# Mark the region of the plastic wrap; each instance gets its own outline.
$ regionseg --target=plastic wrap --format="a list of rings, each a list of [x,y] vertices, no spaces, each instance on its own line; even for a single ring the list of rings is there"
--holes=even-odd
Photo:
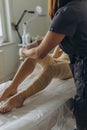
[[[23,107],[18,109],[14,109],[10,112],[6,114],[0,114],[0,130],[70,130],[74,127],[75,123],[73,117],[72,119],[71,113],[68,108],[66,104],[66,101],[70,99],[75,93],[75,89],[74,84],[72,79],[64,80],[53,79],[46,89],[27,99],[25,100],[24,105]],[[29,85],[29,83],[33,82],[33,78],[32,77],[36,76],[38,74],[37,69],[36,69],[33,74],[26,79],[20,86],[18,90],[18,91]],[[9,81],[0,85],[0,91],[2,91],[7,87],[8,87],[11,82],[12,81]]]

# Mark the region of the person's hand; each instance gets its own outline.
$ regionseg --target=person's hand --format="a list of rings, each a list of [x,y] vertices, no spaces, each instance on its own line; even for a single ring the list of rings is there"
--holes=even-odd
[[[41,38],[40,40],[36,41],[32,42],[34,43],[29,44],[24,47],[19,49],[19,53],[20,59],[22,59],[28,57],[35,59],[36,57],[36,51],[35,50],[37,49],[33,49],[39,46],[42,40]]]
[[[21,48],[19,49],[19,53],[20,59],[21,59],[29,57],[33,59],[37,59],[37,53],[36,48],[29,49],[25,48]]]
[[[22,51],[23,49],[24,48],[20,48],[19,51],[19,56],[22,57],[23,57]]]
[[[24,57],[28,57],[34,59],[38,59],[38,54],[37,47],[31,49],[23,48],[22,53]]]
[[[19,50],[19,54],[20,60],[24,58],[25,58],[25,54],[24,56],[23,51],[24,48],[20,48]]]
[[[21,55],[25,57],[29,56],[29,50],[32,50],[30,49],[25,48],[21,49]]]
[[[34,49],[21,48],[19,50],[19,54],[20,60],[25,59],[23,58],[30,57],[31,58],[33,50]]]

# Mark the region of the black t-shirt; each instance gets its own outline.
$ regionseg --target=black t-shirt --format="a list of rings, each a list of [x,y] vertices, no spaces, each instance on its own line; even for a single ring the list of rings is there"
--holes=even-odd
[[[87,55],[87,0],[73,0],[61,8],[59,9],[58,10],[55,15],[52,22],[50,27],[50,31],[62,34],[65,34],[65,37],[61,43],[60,46],[65,52],[69,54],[83,56]]]

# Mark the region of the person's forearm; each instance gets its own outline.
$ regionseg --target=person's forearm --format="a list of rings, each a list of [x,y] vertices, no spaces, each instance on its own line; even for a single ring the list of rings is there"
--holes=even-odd
[[[33,59],[39,59],[43,58],[56,46],[62,41],[65,36],[63,34],[59,34],[51,32],[48,31],[48,32],[44,38],[39,46],[28,50],[29,49],[23,49],[22,54],[23,52],[23,56],[24,55],[28,57],[28,56]]]
[[[31,43],[27,44],[26,48],[29,49],[36,47],[39,45],[40,45],[40,44],[42,40],[41,38],[40,40],[32,42],[33,43],[29,44]]]
[[[41,43],[36,49],[36,50],[38,53],[38,55],[40,59],[43,58],[55,47],[64,39],[65,35],[61,34],[59,34],[52,32],[48,32],[44,38]]]

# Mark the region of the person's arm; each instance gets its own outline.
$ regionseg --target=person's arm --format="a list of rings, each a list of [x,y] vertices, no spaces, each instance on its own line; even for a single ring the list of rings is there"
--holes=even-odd
[[[37,40],[31,43],[27,44],[25,48],[29,49],[39,46],[37,45],[41,45],[40,44],[42,40],[42,39],[38,40]]]
[[[30,58],[35,59],[39,59],[43,58],[56,46],[64,39],[65,35],[52,32],[48,31],[46,35],[39,46],[28,50],[27,48],[26,50],[26,48],[22,50],[23,55],[27,57],[29,56]]]

